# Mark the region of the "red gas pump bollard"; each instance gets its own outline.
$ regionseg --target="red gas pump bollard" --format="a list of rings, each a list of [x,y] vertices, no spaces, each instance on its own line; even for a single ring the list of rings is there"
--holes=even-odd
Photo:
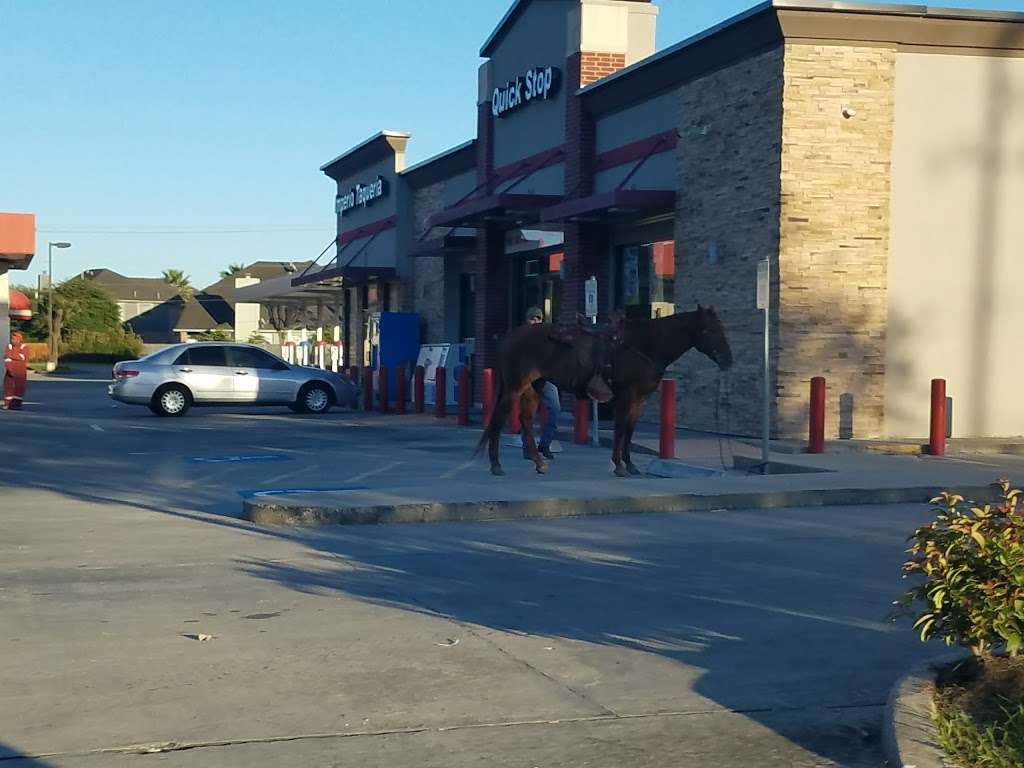
[[[493,413],[495,405],[494,400],[494,370],[486,367],[483,371],[482,387],[483,407],[483,424],[485,428],[490,423]]]
[[[389,411],[389,369],[386,367],[381,367],[378,374],[379,380],[378,384],[379,410],[381,414],[387,414]]]
[[[368,367],[363,367],[362,372],[363,398],[363,410],[368,412],[373,410],[373,373],[372,369]]]
[[[436,418],[442,419],[446,418],[446,369],[443,367],[437,367],[435,374],[435,414]]]
[[[467,366],[461,366],[458,371],[458,379],[457,381],[459,389],[458,400],[458,424],[461,426],[468,426],[470,422],[470,406],[469,377],[469,372]]]
[[[663,379],[661,387],[661,398],[659,458],[668,460],[675,458],[676,399],[677,391],[677,382],[673,379]]]
[[[931,383],[931,404],[930,435],[928,451],[931,456],[944,456],[946,451],[946,381],[942,379],[934,379]]]
[[[406,392],[405,365],[399,365],[396,371],[396,388],[395,413],[403,416],[406,412],[406,403],[407,397]]]
[[[588,441],[589,425],[590,401],[585,398],[576,398],[574,408],[574,442],[578,445],[587,445]]]
[[[824,454],[825,415],[826,397],[826,380],[822,377],[813,377],[811,382],[808,454]]]
[[[417,366],[414,373],[414,413],[419,414],[423,414],[425,410],[425,400],[424,387],[425,371],[423,366]]]

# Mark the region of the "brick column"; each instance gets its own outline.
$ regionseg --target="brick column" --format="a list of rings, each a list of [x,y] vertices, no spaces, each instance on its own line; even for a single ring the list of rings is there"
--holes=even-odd
[[[475,395],[482,398],[482,369],[496,366],[498,339],[508,328],[508,302],[507,267],[504,252],[504,231],[494,226],[489,225],[477,230],[473,259],[476,279],[475,312],[476,339],[474,369]],[[487,194],[492,191],[494,163],[493,142],[493,117],[490,110],[490,103],[478,103],[477,162],[477,183],[486,185],[479,194]]]
[[[566,93],[565,148],[565,193],[568,198],[587,197],[594,192],[595,124],[594,118],[584,107],[575,93],[580,87],[615,71],[624,65],[624,56],[620,56],[622,62],[616,66],[612,59],[616,54],[577,53],[566,58],[564,81]],[[564,322],[572,321],[576,313],[584,311],[584,283],[592,274],[599,280],[600,296],[604,297],[610,270],[605,226],[598,223],[567,223],[564,227],[566,268],[567,274],[563,286],[560,319]],[[607,309],[602,306],[602,316]]]

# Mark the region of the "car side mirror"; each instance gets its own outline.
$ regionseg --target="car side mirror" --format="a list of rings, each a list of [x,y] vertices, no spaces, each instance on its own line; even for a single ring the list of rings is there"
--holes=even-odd
[[[283,371],[291,369],[286,363],[281,362],[277,362],[274,366],[274,370]]]

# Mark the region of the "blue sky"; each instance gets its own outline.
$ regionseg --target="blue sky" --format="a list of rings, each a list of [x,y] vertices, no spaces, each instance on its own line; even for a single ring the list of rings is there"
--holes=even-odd
[[[198,286],[209,284],[227,263],[315,257],[333,237],[334,186],[318,169],[320,165],[382,128],[411,131],[410,164],[474,136],[477,51],[512,0],[373,0],[237,1],[159,0],[0,0],[0,66],[4,117],[0,124],[0,210],[35,211],[40,236],[32,270],[14,275],[15,282],[32,282],[45,265],[47,240],[70,240],[74,248],[55,252],[55,274],[60,280],[91,267],[106,266],[130,275],[157,276],[163,268],[183,268]],[[658,48],[666,47],[752,5],[752,0],[660,0]],[[983,7],[1024,11],[1024,0],[988,0]],[[978,3],[948,0],[943,4],[971,7]]]

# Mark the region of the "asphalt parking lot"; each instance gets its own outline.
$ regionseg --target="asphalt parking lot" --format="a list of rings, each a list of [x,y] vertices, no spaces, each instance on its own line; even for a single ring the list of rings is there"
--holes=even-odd
[[[432,434],[453,427],[425,427],[400,451],[388,446],[379,417],[337,413],[318,419],[279,410],[204,410],[174,422],[107,401],[101,381],[32,381],[27,411],[0,414],[4,437],[0,468],[0,753],[5,766],[116,766],[158,761],[169,766],[363,765],[368,766],[827,766],[878,766],[880,714],[890,686],[907,666],[942,649],[922,647],[910,630],[885,621],[890,602],[901,591],[899,569],[905,536],[928,512],[919,506],[883,506],[305,530],[261,528],[237,519],[240,494],[291,486],[418,482],[485,469],[466,455],[466,441]]]

